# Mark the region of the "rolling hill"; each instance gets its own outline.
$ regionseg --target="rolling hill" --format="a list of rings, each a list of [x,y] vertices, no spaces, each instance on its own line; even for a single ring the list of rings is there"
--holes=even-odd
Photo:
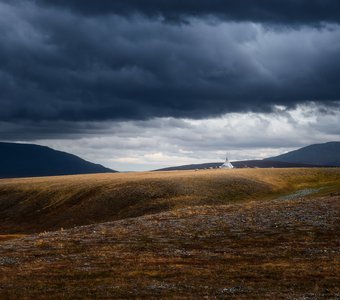
[[[128,298],[151,299],[339,299],[339,269],[340,180],[338,168],[302,168],[296,169],[247,169],[132,173],[100,174],[0,180],[0,299],[124,299]]]
[[[48,147],[30,144],[8,143],[0,142],[0,178],[28,177],[47,176],[82,174],[103,173],[114,172],[116,171],[103,167],[102,165],[91,163],[76,156],[68,153],[54,150]]]
[[[310,145],[275,157],[267,158],[266,161],[278,161],[290,163],[296,163],[309,164],[323,166],[340,166],[340,142],[329,142],[327,143]]]
[[[97,174],[35,178],[7,179],[0,180],[0,233],[39,232],[43,231],[109,221],[141,216],[145,214],[152,214],[179,208],[207,205],[222,205],[249,200],[264,199],[279,196],[303,188],[315,188],[339,185],[339,170],[335,168],[311,168],[307,169],[249,169],[186,171]]]

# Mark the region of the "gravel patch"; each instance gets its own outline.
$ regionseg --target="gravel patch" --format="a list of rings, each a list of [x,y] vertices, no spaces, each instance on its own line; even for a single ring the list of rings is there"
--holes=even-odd
[[[316,188],[318,189],[306,189],[298,190],[298,191],[291,194],[286,195],[279,198],[277,199],[280,200],[293,200],[297,198],[304,197],[318,192],[322,189],[320,188]]]

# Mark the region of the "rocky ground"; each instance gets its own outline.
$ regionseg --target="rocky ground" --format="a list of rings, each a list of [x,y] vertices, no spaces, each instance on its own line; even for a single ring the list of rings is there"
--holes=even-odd
[[[84,226],[26,236],[0,239],[0,298],[90,298],[194,298],[222,299],[226,298],[269,299],[340,299],[340,193],[334,193],[320,197],[312,197],[303,192],[289,197],[271,200],[216,206],[203,206],[191,207],[158,214],[93,225]]]

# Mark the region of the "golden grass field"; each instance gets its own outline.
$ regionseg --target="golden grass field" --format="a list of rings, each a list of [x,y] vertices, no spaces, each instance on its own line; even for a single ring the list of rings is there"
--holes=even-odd
[[[159,172],[70,176],[0,180],[0,299],[47,298],[53,299],[66,298],[135,298],[158,299],[162,298],[223,299],[340,299],[340,168],[318,168],[314,169],[247,169]]]

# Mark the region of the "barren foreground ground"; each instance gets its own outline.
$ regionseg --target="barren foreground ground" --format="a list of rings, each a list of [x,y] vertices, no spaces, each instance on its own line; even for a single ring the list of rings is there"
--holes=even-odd
[[[0,180],[0,250],[0,298],[155,298],[192,298],[307,299],[340,299],[340,169],[321,169],[263,170],[253,170],[209,171],[98,175],[12,180]]]

